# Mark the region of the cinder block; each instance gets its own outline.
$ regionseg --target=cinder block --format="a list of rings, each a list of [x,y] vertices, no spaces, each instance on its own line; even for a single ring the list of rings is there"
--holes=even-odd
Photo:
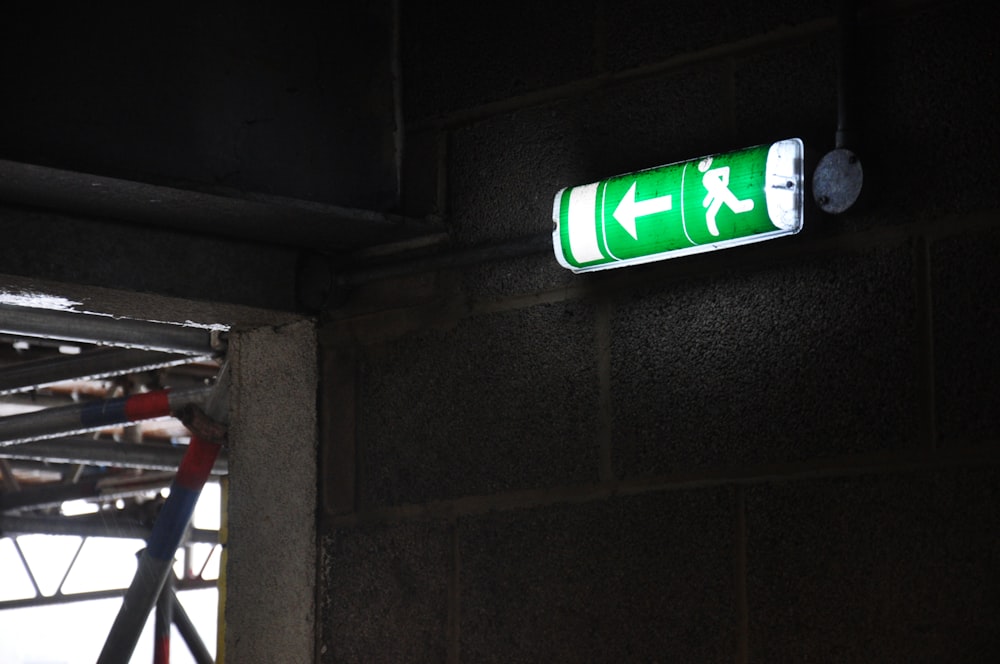
[[[317,542],[315,519],[317,502],[316,395],[318,368],[314,323],[304,320],[292,324],[231,332],[228,353],[231,374],[228,438],[230,448],[227,499],[227,562],[226,619],[230,631],[226,635],[226,654],[230,661],[303,661],[314,653]]]
[[[444,140],[439,132],[435,131],[411,132],[406,135],[402,153],[403,157],[401,179],[401,209],[405,215],[417,218],[443,214],[444,201],[438,200],[442,161],[441,156]]]
[[[733,661],[736,621],[733,598],[733,491],[726,488],[619,497],[599,502],[498,513],[462,519],[459,524],[461,575],[460,651],[463,662],[712,662]]]
[[[0,264],[5,273],[66,282],[210,301],[233,303],[289,311],[296,309],[294,283],[297,252],[279,247],[193,236],[160,228],[127,225],[21,208],[0,207]],[[109,238],[114,238],[115,260],[93,260],[107,252]]]
[[[607,63],[610,70],[615,71],[656,63],[684,53],[706,49],[834,14],[834,2],[797,2],[790,0],[778,2],[752,1],[736,3],[715,0],[693,3],[665,3],[654,0],[642,0],[621,8],[618,4],[608,5],[604,12],[604,22],[606,27]]]
[[[460,280],[463,294],[470,299],[481,300],[491,300],[513,295],[536,293],[555,289],[572,287],[583,283],[582,279],[558,264],[550,245],[546,251],[515,259],[488,262],[464,268],[458,276]]]
[[[721,0],[692,3],[665,3],[652,0],[642,0],[629,3],[627,8],[613,4],[605,6],[602,17],[605,36],[607,68],[613,72],[656,63],[676,55],[709,47],[727,41],[729,4]]]
[[[584,303],[566,303],[463,319],[446,331],[430,330],[409,335],[389,344],[364,350],[357,420],[361,507],[406,503],[594,481],[598,473],[598,384],[592,309]]]
[[[1000,539],[996,535],[996,514],[1000,504],[1000,473],[994,468],[846,478],[761,486],[748,489],[747,505],[749,636],[750,662],[983,662],[992,660],[1000,645],[1000,601],[997,574],[1000,564]]]
[[[996,47],[997,21],[993,3],[974,1],[954,4],[938,3],[891,20],[865,26],[859,46],[858,103],[859,122],[864,132],[863,154],[866,176],[866,192],[876,205],[877,223],[899,223],[918,218],[932,218],[983,208],[995,209],[1000,202],[1000,190],[995,177],[1000,151],[1000,125],[995,120],[995,110],[1000,102],[1000,82],[994,73],[1000,66],[1000,51]]]
[[[322,586],[320,612],[322,641],[318,660],[325,663],[370,661],[387,662],[441,663],[447,659],[448,579],[452,571],[451,538],[447,525],[435,522],[336,529],[324,538],[321,577]]]
[[[996,286],[1000,281],[1000,228],[944,238],[931,246],[935,384],[939,440],[950,445],[1000,442],[1000,390],[997,383],[1000,372],[1000,349],[996,346],[1000,335],[1000,294]]]
[[[738,136],[749,144],[758,144],[791,137],[802,137],[807,151],[818,152],[820,157],[834,147],[837,124],[837,70],[838,44],[833,34],[827,34],[810,42],[789,44],[736,59],[734,65],[734,114]]]
[[[690,159],[740,146],[733,146],[729,132],[719,130],[729,124],[729,94],[730,76],[726,63],[713,62],[686,68],[681,71],[664,73],[611,86],[595,99],[595,106],[586,110],[595,129],[581,136],[583,146],[592,157],[594,178],[569,184],[579,184],[618,174]]]
[[[551,232],[553,200],[557,190],[586,176],[586,138],[592,126],[581,111],[571,103],[560,103],[515,112],[463,127],[452,134],[448,152],[448,218],[456,242],[460,244],[477,244]]]
[[[837,0],[812,0],[808,2],[800,2],[796,0],[749,0],[743,2],[727,4],[729,11],[726,15],[729,35],[732,40],[740,40],[770,32],[778,33],[776,38],[781,38],[785,29],[824,19],[831,20],[835,18],[839,7]],[[876,0],[857,0],[856,5],[862,12]]]
[[[356,496],[356,449],[355,415],[357,411],[356,400],[356,359],[351,349],[329,346],[320,349],[321,379],[318,392],[318,422],[320,437],[320,474],[321,498],[324,510],[332,514],[346,514],[354,511]]]
[[[471,4],[459,1],[401,4],[405,112],[409,120],[425,119],[538,90],[589,76],[593,71],[595,1],[541,3],[529,1]]]
[[[681,472],[702,468],[794,461],[837,455],[896,449],[916,444],[918,353],[915,324],[915,294],[909,245],[852,254],[820,254],[758,269],[692,278],[644,291],[621,303],[612,318],[612,395],[614,458],[619,472],[626,477]]]
[[[491,118],[454,131],[449,150],[449,217],[457,243],[472,244],[550,232],[554,197],[559,189],[623,173],[691,158],[734,147],[717,129],[725,117],[725,71],[719,66],[613,86],[601,92]]]

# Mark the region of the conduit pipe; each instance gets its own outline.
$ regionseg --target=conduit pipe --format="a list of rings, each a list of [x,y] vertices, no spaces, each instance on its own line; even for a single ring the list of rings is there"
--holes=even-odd
[[[191,355],[217,354],[225,349],[225,332],[196,327],[58,310],[41,309],[0,304],[0,333],[73,342],[180,353]]]
[[[211,386],[180,390],[161,390],[112,399],[95,401],[9,416],[0,419],[0,447],[36,440],[58,437],[133,422],[169,416],[175,411],[188,404],[202,402],[211,392]]]
[[[840,0],[838,8],[838,75],[837,82],[838,104],[838,122],[835,137],[835,148],[856,149],[857,140],[854,113],[856,78],[857,40],[857,0]]]
[[[864,175],[862,164],[857,152],[857,134],[854,117],[854,92],[856,75],[857,43],[857,0],[841,0],[838,12],[839,27],[838,44],[838,77],[837,82],[838,104],[838,121],[835,136],[835,149],[825,154],[817,164],[812,177],[813,197],[819,209],[828,214],[841,214],[850,209],[859,199],[863,187]]]

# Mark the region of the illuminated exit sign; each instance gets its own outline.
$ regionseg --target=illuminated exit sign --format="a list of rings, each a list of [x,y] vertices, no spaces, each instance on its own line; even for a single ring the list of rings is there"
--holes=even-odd
[[[713,155],[618,176],[590,184],[563,189],[555,196],[553,242],[555,254],[559,263],[575,272],[615,268],[766,240],[799,232],[802,225],[803,191],[803,143],[795,138],[728,153]]]

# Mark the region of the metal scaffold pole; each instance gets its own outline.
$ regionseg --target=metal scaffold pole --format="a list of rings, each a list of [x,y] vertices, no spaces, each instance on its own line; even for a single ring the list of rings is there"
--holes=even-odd
[[[125,348],[96,349],[76,356],[49,358],[23,362],[0,369],[0,395],[29,391],[64,381],[105,378],[180,365],[211,358],[210,353],[200,357],[187,354],[156,352]]]
[[[166,472],[156,472],[133,476],[121,477],[107,476],[84,480],[69,484],[44,485],[8,492],[0,493],[0,512],[7,512],[56,506],[65,501],[92,498],[99,498],[106,500],[155,492],[169,486],[174,474]]]
[[[199,327],[155,322],[57,310],[41,309],[0,304],[0,333],[14,335],[65,341],[197,355],[216,354],[224,350],[224,332]]]
[[[175,592],[171,591],[171,595],[173,599],[173,606],[172,619],[197,664],[213,664],[213,659],[191,620],[184,609]],[[219,661],[223,661],[220,656]]]
[[[126,593],[121,608],[98,660],[98,664],[114,664],[128,661],[131,656],[150,611],[155,603],[172,568],[174,555],[187,527],[220,445],[194,436],[168,496],[155,523],[146,548],[142,552],[136,573]]]
[[[154,524],[152,533],[141,555],[135,575],[125,595],[122,605],[99,657],[98,664],[119,664],[130,659],[148,616],[156,602],[172,569],[174,556],[192,517],[195,506],[225,439],[225,427],[223,423],[228,413],[228,370],[223,366],[219,381],[207,405],[207,416],[194,406],[188,407],[184,413],[179,413],[182,420],[194,434],[171,487],[170,492]]]
[[[0,418],[0,447],[31,441],[56,437],[139,421],[164,417],[188,404],[201,402],[213,390],[209,386],[180,390],[160,390],[116,398],[57,407]]]
[[[147,443],[129,443],[76,437],[70,438],[38,440],[4,447],[0,446],[0,460],[14,459],[25,460],[43,460],[50,463],[66,463],[152,470],[173,471],[178,467],[183,457],[185,448],[181,445],[163,445]],[[221,453],[212,471],[213,475],[222,475],[228,473],[228,459]]]
[[[154,664],[170,664],[171,626],[173,619],[175,597],[172,586],[172,575],[168,575],[156,603],[154,627]]]

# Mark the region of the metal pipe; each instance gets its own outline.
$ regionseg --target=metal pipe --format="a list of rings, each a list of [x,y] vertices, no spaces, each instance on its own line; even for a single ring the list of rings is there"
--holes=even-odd
[[[0,601],[0,610],[42,606],[46,606],[98,599],[121,598],[125,592],[124,588],[68,594],[58,593],[52,596],[39,596],[25,599]],[[216,582],[212,580],[194,579],[183,579],[176,582],[176,591],[196,590],[216,587]]]
[[[156,352],[126,348],[122,349],[100,349],[78,355],[42,359],[19,363],[0,369],[0,395],[22,392],[73,379],[98,379],[173,366],[211,358],[209,354],[198,357],[187,354]]]
[[[186,449],[183,445],[170,446],[147,443],[139,444],[121,443],[105,440],[95,440],[83,437],[39,440],[4,447],[0,447],[0,459],[41,460],[58,463],[73,463],[154,470],[177,470]],[[228,474],[228,458],[223,450],[210,472],[214,475]]]
[[[196,503],[220,448],[219,444],[203,440],[197,436],[193,437],[173,483],[169,495],[155,523],[146,548],[142,552],[134,578],[124,597],[122,605],[98,659],[98,664],[116,664],[130,659],[150,611],[155,603],[172,568],[173,558],[190,521]]]
[[[224,349],[223,335],[218,331],[196,327],[57,310],[40,309],[0,304],[0,333],[101,345],[181,353],[192,355],[216,354]]]
[[[0,472],[3,476],[3,484],[5,492],[15,492],[20,490],[19,484],[13,473],[13,470],[9,462],[6,458],[0,458]]]
[[[64,517],[40,516],[16,516],[0,514],[0,536],[23,534],[35,534],[66,535],[82,537],[103,537],[146,540],[152,532],[152,528],[132,518],[121,517],[116,514],[109,515],[105,512],[94,516]],[[217,544],[219,539],[218,531],[203,529],[189,529],[184,541],[191,543]]]
[[[147,473],[139,476],[125,478],[107,477],[84,480],[74,484],[45,485],[20,491],[15,493],[0,493],[0,512],[31,509],[60,505],[65,501],[91,498],[108,500],[154,492],[170,486],[174,473]]]
[[[19,486],[15,489],[8,489],[9,492],[20,491],[26,483],[30,487],[36,487],[43,483],[68,483],[72,481],[71,474],[75,471],[75,466],[64,464],[48,463],[44,461],[15,459],[9,461]],[[91,476],[102,476],[106,473],[105,469],[92,466]]]
[[[72,484],[78,483],[80,479],[87,470],[87,466],[83,464],[75,464],[71,471],[65,475],[65,482]]]
[[[61,593],[65,583],[77,561],[87,539],[86,537],[81,537],[73,556],[68,566],[66,567],[57,587],[57,594]]]
[[[37,597],[42,595],[30,565],[28,563],[18,542],[17,538],[14,538],[10,541],[13,543],[15,550],[19,557],[22,565],[27,575]]]
[[[95,215],[134,224],[144,224],[238,238],[242,241],[259,241],[271,245],[316,249],[337,252],[353,246],[379,244],[403,237],[413,237],[444,230],[443,224],[389,213],[349,208],[306,200],[249,192],[236,193],[227,188],[225,192],[194,191],[16,162],[0,159],[0,199],[8,203],[68,211],[75,215]]]
[[[171,487],[170,493],[160,511],[139,561],[135,575],[124,597],[118,614],[105,642],[97,664],[116,664],[130,659],[150,611],[155,603],[172,568],[173,559],[191,520],[195,506],[226,435],[225,424],[228,420],[229,394],[229,370],[227,362],[221,369],[218,383],[206,403],[207,413],[200,413],[201,417],[189,418],[197,421],[199,431],[202,426],[218,438],[207,438],[195,430]],[[188,415],[200,415],[189,410]]]
[[[9,409],[16,412],[28,412],[48,408],[75,404],[80,402],[74,399],[71,393],[57,393],[51,394],[20,392],[18,393],[6,393],[0,401],[0,406],[14,407]]]
[[[67,434],[78,433],[126,423],[167,416],[182,406],[203,401],[211,392],[212,387],[201,387],[184,390],[161,390],[124,397],[64,406],[0,418],[0,447],[36,440],[63,436]]]
[[[857,0],[841,0],[838,10],[839,33],[838,64],[838,123],[835,139],[835,148],[853,148],[856,140],[852,105],[854,96],[855,70],[854,66],[856,46],[857,18]]]
[[[79,523],[79,517],[33,517],[0,515],[0,533],[4,536],[15,534],[35,534],[68,535],[84,537],[118,537],[128,539],[146,539],[151,529],[132,520],[128,520],[112,518],[108,523]]]
[[[213,664],[214,661],[193,623],[187,614],[179,600],[175,591],[171,590],[171,594],[173,598],[173,622],[188,648],[197,664]]]
[[[154,664],[169,664],[170,657],[171,624],[173,620],[174,607],[176,602],[171,583],[173,575],[171,573],[167,578],[157,600],[156,605],[154,624]]]

